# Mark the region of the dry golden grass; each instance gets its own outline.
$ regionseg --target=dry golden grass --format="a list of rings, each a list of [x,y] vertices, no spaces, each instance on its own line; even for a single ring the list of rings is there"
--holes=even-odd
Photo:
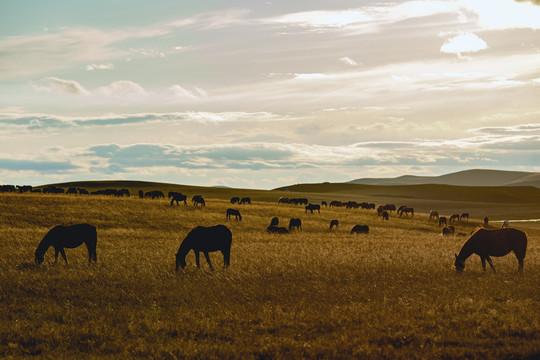
[[[56,195],[0,195],[0,358],[19,358],[36,354],[44,358],[152,358],[175,359],[189,358],[212,359],[239,358],[391,358],[395,359],[458,358],[492,359],[540,357],[540,230],[519,226],[529,233],[529,243],[523,275],[517,275],[517,262],[513,254],[493,260],[498,273],[483,272],[478,256],[471,257],[463,274],[459,277],[453,268],[453,255],[467,238],[439,236],[440,229],[421,215],[401,219],[393,215],[387,223],[379,219],[374,211],[323,208],[320,214],[305,214],[302,207],[257,201],[256,195],[252,205],[232,206],[225,200],[210,197],[204,210],[189,206],[170,207],[166,201]],[[228,225],[233,233],[231,267],[224,271],[222,254],[212,253],[211,258],[216,271],[210,272],[203,256],[199,272],[195,269],[193,253],[188,254],[186,271],[174,272],[174,256],[181,241],[190,229],[198,225],[214,225],[220,223]],[[69,265],[53,265],[54,251],[50,249],[42,266],[33,266],[33,253],[45,233],[56,224],[92,223],[98,230],[98,265],[88,267],[86,247],[66,250]],[[304,231],[287,235],[268,235],[265,230],[274,215],[285,227],[291,217],[301,217]],[[370,225],[370,235],[350,236],[349,231],[355,223]],[[229,207],[241,209],[243,221],[226,221],[225,210]],[[328,232],[330,219],[340,219],[338,231]],[[469,232],[475,228],[473,223],[458,226],[457,232]]]

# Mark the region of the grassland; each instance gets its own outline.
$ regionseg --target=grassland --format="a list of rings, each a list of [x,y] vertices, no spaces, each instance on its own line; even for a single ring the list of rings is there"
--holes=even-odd
[[[233,189],[185,188],[187,195],[202,194],[207,198],[207,207],[201,210],[190,205],[170,207],[166,201],[89,196],[0,194],[0,358],[97,358],[220,359],[235,358],[258,359],[280,358],[505,359],[539,358],[540,354],[540,229],[524,224],[516,226],[528,232],[529,242],[524,273],[518,276],[516,257],[493,258],[497,273],[483,272],[478,257],[471,257],[463,274],[458,276],[453,268],[453,253],[458,252],[465,237],[440,237],[440,229],[424,215],[401,219],[393,214],[388,222],[381,221],[373,211],[323,208],[320,214],[305,214],[301,207],[277,204],[275,200],[287,192],[238,191]],[[231,268],[221,270],[222,256],[216,252],[210,255],[216,270],[212,273],[202,258],[202,270],[196,271],[193,253],[188,254],[186,271],[174,272],[174,255],[183,237],[196,225],[228,225],[233,233]],[[33,266],[33,252],[41,239],[53,225],[89,222],[98,228],[98,263],[89,267],[85,247],[66,251],[69,263],[53,265],[53,250],[48,251],[44,265]],[[304,231],[287,235],[270,235],[264,231],[273,216],[278,216],[283,226],[291,217],[301,217]],[[226,200],[231,194],[253,197],[253,205],[232,206],[242,212],[243,222],[225,220],[225,210],[232,205]],[[354,224],[370,225],[370,235],[353,236],[348,233]],[[470,233],[478,223],[473,221],[459,225],[457,231]],[[330,219],[340,219],[338,231],[328,232]]]

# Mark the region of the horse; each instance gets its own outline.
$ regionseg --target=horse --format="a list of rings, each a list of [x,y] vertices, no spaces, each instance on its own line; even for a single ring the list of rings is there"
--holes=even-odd
[[[251,204],[251,198],[249,197],[243,197],[240,201],[239,203],[240,205],[243,204]]]
[[[327,207],[328,205],[326,201],[322,201],[321,204],[321,206],[323,206]]]
[[[201,207],[205,207],[205,202],[204,198],[200,195],[196,195],[192,198],[192,202],[194,206],[196,206],[200,205]]]
[[[381,216],[384,210],[383,206],[381,205],[380,204],[377,208],[377,216]]]
[[[429,216],[429,220],[431,221],[433,219],[437,220],[439,219],[439,215],[438,211],[432,210],[431,209]]]
[[[469,217],[469,213],[462,213],[460,216],[460,221],[464,220],[465,219],[466,219],[468,223]]]
[[[231,220],[231,216],[235,216],[237,221],[238,220],[241,221],[242,219],[242,217],[239,211],[239,210],[229,208],[229,209],[226,210],[226,215],[227,219]]]
[[[487,227],[489,222],[489,218],[486,216],[483,221],[484,221],[484,226]]]
[[[508,228],[509,226],[509,220],[505,220],[502,224],[502,228]]]
[[[224,225],[209,226],[211,227],[198,226],[192,229],[183,240],[176,254],[176,271],[178,271],[180,267],[184,269],[186,265],[186,256],[192,249],[195,253],[196,265],[200,270],[199,253],[202,251],[212,271],[213,269],[209,256],[209,252],[221,251],[224,258],[224,268],[227,268],[230,264],[230,252],[232,240],[232,232]]]
[[[293,228],[296,228],[297,231],[302,230],[302,226],[301,219],[297,218],[291,218],[289,224],[289,232],[291,232]]]
[[[332,230],[334,226],[335,228],[336,226],[336,230],[337,229],[339,225],[339,221],[337,220],[331,220],[330,225],[330,230]]]
[[[368,234],[369,232],[369,226],[365,225],[356,225],[351,229],[350,234]]]
[[[447,218],[443,216],[441,216],[440,218],[439,216],[438,225],[439,226],[443,225],[442,224],[446,225],[447,223]]]
[[[233,197],[230,199],[230,203],[233,204],[238,203],[240,202],[240,198],[238,197]]]
[[[316,204],[312,204],[310,203],[309,205],[305,206],[305,212],[307,213],[308,210],[310,210],[312,214],[313,212],[313,210],[317,210],[320,214],[320,205]]]
[[[442,234],[443,236],[450,235],[454,234],[455,230],[454,226],[447,226],[449,227],[444,227],[442,230]]]
[[[271,219],[270,227],[271,226],[278,226],[279,222],[279,221],[278,217],[275,217]]]
[[[407,217],[410,212],[412,217],[413,215],[414,217],[414,209],[412,208],[407,207],[403,208],[399,214],[401,218],[401,215],[405,214]]]
[[[400,206],[397,210],[397,213],[401,215],[402,210],[408,207],[404,205]]]
[[[467,240],[460,250],[459,255],[455,254],[455,267],[458,272],[464,271],[465,265],[465,260],[473,254],[479,255],[481,259],[483,270],[486,271],[486,267],[485,262],[487,261],[494,272],[495,272],[490,256],[500,257],[506,255],[511,251],[513,251],[518,261],[518,272],[522,272],[524,259],[526,254],[527,242],[527,237],[525,233],[519,230],[511,228],[492,230],[488,230],[484,228],[480,228]]]
[[[187,196],[183,194],[179,193],[176,193],[172,195],[170,205],[173,206],[173,204],[176,200],[176,204],[179,205],[179,202],[183,201],[185,206],[186,204],[187,206]]]
[[[269,233],[284,234],[288,234],[289,232],[286,228],[282,227],[274,226],[270,226],[267,228],[267,232]]]
[[[450,223],[454,221],[457,221],[455,222],[459,221],[460,217],[460,215],[458,214],[454,214],[452,215],[451,215],[448,222]]]
[[[385,220],[389,220],[389,215],[387,211],[383,211],[382,214],[382,219]]]
[[[57,263],[59,253],[61,254],[67,265],[67,259],[64,248],[76,248],[84,243],[87,248],[89,256],[89,264],[93,260],[97,263],[97,255],[96,251],[97,241],[97,234],[96,227],[85,223],[68,226],[59,225],[52,228],[44,237],[39,244],[35,252],[35,263],[40,264],[44,261],[44,255],[51,245],[55,250],[55,263]]]

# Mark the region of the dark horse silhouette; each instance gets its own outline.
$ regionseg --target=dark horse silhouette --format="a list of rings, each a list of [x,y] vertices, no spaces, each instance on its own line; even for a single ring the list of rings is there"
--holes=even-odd
[[[382,219],[385,220],[389,220],[389,215],[387,211],[383,211],[382,214]]]
[[[288,234],[289,232],[285,227],[273,226],[269,226],[267,229],[268,234],[269,233],[282,234]]]
[[[89,256],[89,263],[93,260],[97,263],[97,255],[96,251],[97,239],[97,232],[94,226],[87,224],[76,224],[78,225],[66,226],[58,225],[53,228],[47,233],[38,246],[35,252],[35,262],[40,265],[44,260],[44,255],[51,245],[55,250],[55,264],[57,261],[59,252],[61,254],[67,265],[67,260],[64,248],[76,248],[84,243],[87,247]]]
[[[351,230],[350,234],[368,234],[369,232],[369,226],[367,225],[355,225]]]
[[[414,217],[414,209],[409,207],[405,207],[401,209],[401,212],[398,211],[400,218],[404,213],[407,217],[410,212],[412,217],[413,215]]]
[[[231,204],[239,203],[240,202],[240,198],[238,197],[232,197],[230,201]]]
[[[272,227],[273,226],[278,226],[279,222],[279,218],[277,217],[273,217],[271,220],[270,226]]]
[[[330,230],[332,230],[334,226],[335,228],[336,226],[336,230],[337,229],[339,225],[339,221],[337,220],[331,220],[330,225]]]
[[[289,231],[293,231],[292,230],[294,227],[297,231],[302,230],[302,224],[301,219],[297,218],[291,218],[289,224]]]
[[[320,205],[316,204],[312,204],[310,203],[309,205],[305,206],[305,213],[306,211],[306,214],[309,209],[312,214],[313,212],[313,210],[317,210],[320,214]]]
[[[201,207],[205,207],[205,202],[204,198],[200,195],[196,195],[192,197],[192,202],[194,206],[196,206],[200,205]]]
[[[525,233],[519,230],[511,228],[491,230],[480,228],[467,240],[461,249],[459,255],[455,254],[455,267],[458,272],[464,271],[465,265],[465,260],[473,254],[479,255],[481,259],[483,270],[486,270],[485,262],[487,261],[492,269],[495,271],[490,256],[501,257],[513,251],[518,261],[518,270],[520,273],[523,269],[523,264],[527,246],[527,237]]]
[[[200,269],[199,254],[202,251],[212,271],[213,269],[209,256],[209,252],[221,251],[224,257],[224,268],[228,267],[230,264],[230,252],[232,240],[232,233],[225,225],[217,225],[209,227],[198,226],[190,231],[182,242],[176,254],[176,271],[178,271],[181,266],[182,270],[186,265],[185,257],[192,249],[195,253],[196,265]]]
[[[226,218],[230,220],[231,218],[231,216],[235,216],[237,221],[238,220],[241,221],[242,219],[242,217],[239,211],[240,210],[228,208],[226,212]]]
[[[447,223],[447,218],[443,216],[441,216],[440,218],[439,216],[438,225],[439,226],[443,225],[442,224],[446,225]]]
[[[174,203],[176,200],[176,204],[179,205],[179,202],[184,202],[184,205],[187,205],[187,196],[183,194],[179,193],[176,193],[171,196],[171,200],[170,204],[172,207]]]

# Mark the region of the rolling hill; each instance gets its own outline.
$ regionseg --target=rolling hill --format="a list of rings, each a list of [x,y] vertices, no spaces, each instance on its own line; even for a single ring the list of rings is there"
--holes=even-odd
[[[540,173],[493,170],[472,169],[438,176],[422,176],[406,175],[394,178],[363,178],[350,181],[349,183],[355,184],[376,185],[408,185],[431,184],[438,184],[464,186],[531,186],[540,187]]]

